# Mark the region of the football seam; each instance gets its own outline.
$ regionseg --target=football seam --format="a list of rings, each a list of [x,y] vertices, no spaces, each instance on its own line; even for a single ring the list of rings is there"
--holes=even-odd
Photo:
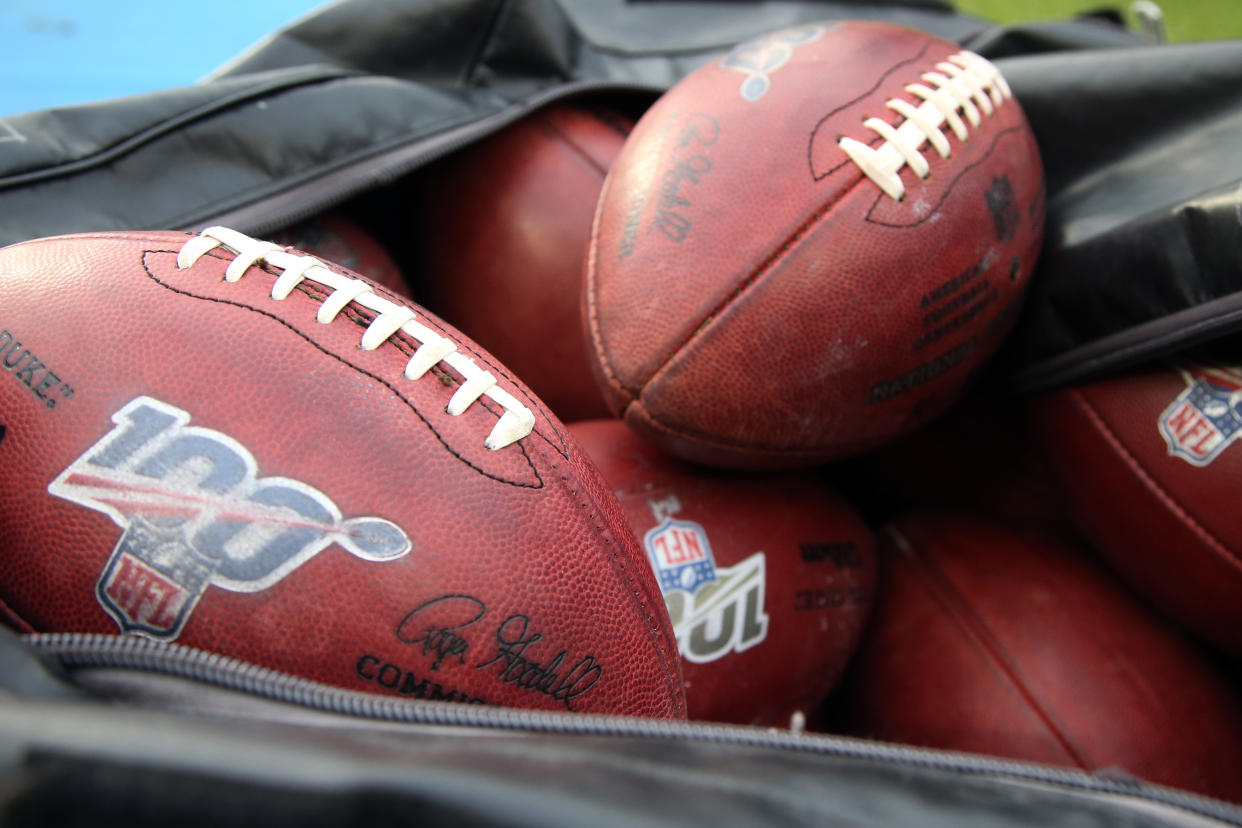
[[[634,395],[639,398],[647,387],[679,357],[724,313],[739,301],[751,288],[774,270],[779,263],[843,200],[854,193],[866,178],[861,176],[856,182],[833,196],[768,254],[747,277],[737,284],[728,295],[692,328],[690,332],[653,370],[650,375],[638,382]]]
[[[865,177],[861,177],[824,204],[767,256],[688,332],[647,374],[634,381],[622,382],[605,346],[599,324],[599,308],[595,276],[598,265],[598,244],[601,215],[598,209],[592,230],[587,271],[588,277],[588,315],[594,348],[605,382],[620,400],[619,408],[621,412],[632,405],[642,406],[642,396],[652,384],[691,348],[692,344],[757,283],[772,272],[785,257],[845,198],[855,192]],[[821,117],[810,131],[811,138],[807,146],[807,160],[812,179],[817,181],[848,164],[848,159],[819,175],[814,168],[812,152],[815,138],[833,115],[854,106],[876,92],[896,73],[925,59],[933,44],[929,40],[912,56],[894,64],[867,90]],[[956,173],[937,204],[942,205],[962,178],[993,155],[999,143],[1009,135],[1022,132],[1019,124],[993,132],[991,141],[983,155],[966,166],[954,166]],[[928,220],[927,216],[910,224],[897,224],[872,217],[879,203],[878,197],[864,215],[864,221],[880,226],[898,228],[916,226]],[[692,432],[660,425],[665,431],[703,442]],[[745,444],[716,440],[711,443],[720,448],[743,448]],[[751,443],[748,451],[767,452],[761,443]],[[821,453],[823,449],[789,453],[794,456]],[[658,422],[648,413],[646,419],[654,425]]]
[[[1232,550],[1202,524],[1183,506],[1155,480],[1117,435],[1101,414],[1079,389],[1073,387],[1070,394],[1098,431],[1137,477],[1144,487],[1177,518],[1184,522],[1201,541],[1228,565],[1242,572],[1242,555]]]
[[[592,278],[589,295],[593,338],[597,340],[596,354],[606,363],[605,368],[609,384],[629,397],[628,404],[639,400],[646,389],[712,325],[713,321],[732,306],[757,283],[776,268],[777,264],[814,230],[840,202],[855,192],[867,178],[860,175],[856,181],[836,194],[812,214],[763,260],[690,330],[689,334],[668,353],[652,370],[650,374],[628,387],[621,383],[603,346],[602,337],[596,337],[597,302]],[[991,156],[1000,140],[1007,134],[1021,132],[1020,124],[997,131],[984,155],[969,165],[959,169],[937,205],[942,204],[962,176]],[[873,94],[889,75],[905,65],[922,59],[931,44],[926,44],[915,57],[894,66],[867,94]],[[868,210],[864,220],[877,225],[898,228],[919,225],[925,218],[911,225],[898,225],[871,219],[879,198]],[[593,274],[597,263],[596,244],[591,244],[589,273]],[[716,446],[735,447],[734,443],[717,441]],[[859,99],[837,108],[834,112],[847,108]],[[592,241],[598,238],[597,227],[592,230]],[[822,125],[822,121],[812,131],[812,135]]]
[[[562,482],[585,512],[601,543],[607,546],[615,568],[628,583],[628,593],[636,605],[636,617],[646,620],[643,627],[659,654],[661,665],[670,695],[674,699],[675,711],[684,716],[686,712],[686,703],[684,689],[676,667],[677,663],[669,655],[667,637],[663,633],[658,618],[646,608],[654,603],[651,596],[644,600],[643,593],[630,565],[619,553],[620,543],[613,532],[603,525],[603,509],[586,487],[581,485],[571,486],[568,475],[561,474]],[[674,649],[676,657],[681,658]]]
[[[647,386],[664,370],[718,317],[764,276],[820,221],[840,202],[855,191],[866,178],[860,175],[856,181],[833,196],[810,216],[765,257],[747,277],[739,282],[698,324],[690,328],[690,333],[659,362],[648,375],[640,379],[630,388],[619,379],[606,348],[598,322],[598,306],[595,274],[597,269],[599,228],[602,217],[602,205],[612,182],[610,174],[605,180],[593,221],[588,249],[586,298],[590,331],[597,359],[608,383],[614,391],[626,397],[622,409],[642,395]]]
[[[2,598],[0,598],[0,620],[2,620],[9,626],[22,633],[31,634],[38,632],[38,630],[19,614]]]
[[[597,173],[602,180],[607,173],[607,168],[590,155],[586,149],[569,134],[545,118],[537,124],[546,136],[561,144],[573,155],[577,157],[593,171]]]
[[[236,307],[260,314],[278,323],[327,356],[385,386],[417,416],[442,445],[444,449],[464,465],[483,476],[504,484],[522,488],[540,489],[546,485],[524,445],[518,444],[537,482],[529,483],[506,479],[480,468],[455,450],[424,415],[390,382],[352,363],[340,356],[332,353],[284,320],[269,312],[242,302],[198,295],[175,287],[163,281],[153,273],[146,260],[148,255],[159,253],[176,255],[176,250],[149,250],[144,250],[142,265],[149,278],[163,288],[188,298]],[[208,253],[209,257],[224,261],[229,259]]]
[[[598,257],[598,246],[599,230],[602,219],[602,206],[605,196],[611,188],[613,178],[611,170],[605,177],[597,203],[588,240],[585,271],[584,301],[588,331],[595,356],[594,365],[598,366],[608,387],[616,394],[622,397],[632,397],[617,376],[610,357],[604,344],[602,331],[599,322],[599,312],[595,286]],[[604,394],[609,408],[616,411],[608,394]],[[623,411],[629,400],[625,399],[619,410]]]
[[[605,107],[591,107],[588,111],[597,121],[611,130],[624,139],[633,131],[634,121],[622,113],[611,108]]]
[[[848,443],[835,443],[831,446],[798,447],[778,446],[757,442],[748,443],[722,440],[715,435],[687,428],[674,428],[652,417],[640,400],[633,400],[630,406],[641,410],[643,417],[643,424],[662,432],[669,437],[689,440],[703,447],[727,449],[734,453],[749,453],[761,458],[769,458],[776,456],[783,458],[804,458],[810,460],[822,459],[828,451],[834,455],[851,453],[858,446],[866,447],[873,444],[868,441],[855,441]]]
[[[1078,749],[1050,710],[1022,677],[1015,660],[1009,654],[1005,647],[975,610],[966,597],[939,566],[917,547],[897,526],[889,528],[889,534],[913,565],[922,570],[923,577],[916,579],[931,600],[940,606],[951,623],[991,656],[993,664],[1044,725],[1051,736],[1073,762],[1081,769],[1090,772],[1094,766],[1086,762],[1082,751]]]
[[[652,373],[640,386],[637,391],[638,395],[690,345],[710,324],[718,316],[726,310],[747,290],[765,275],[764,271],[774,268],[778,261],[803,239],[839,202],[852,193],[868,178],[862,177],[842,191],[810,217],[758,266],[757,270],[735,288],[733,292],[693,328],[690,334]],[[1008,134],[1021,132],[1021,125],[1016,125],[997,132],[987,150],[980,158],[959,170],[937,204],[937,208],[945,201],[962,177],[989,158],[1002,138]],[[901,229],[923,223],[927,216],[911,225],[898,225],[872,219],[872,213],[885,195],[882,191],[868,211],[865,220],[876,225]]]

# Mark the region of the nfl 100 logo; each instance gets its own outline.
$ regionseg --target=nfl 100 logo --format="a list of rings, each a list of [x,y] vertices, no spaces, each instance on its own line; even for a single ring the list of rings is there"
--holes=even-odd
[[[167,640],[176,639],[208,585],[239,592],[255,592],[269,588],[333,542],[365,561],[388,561],[405,555],[412,546],[404,531],[390,521],[372,517],[345,519],[331,499],[309,485],[287,478],[258,478],[256,460],[244,446],[218,431],[190,426],[187,412],[149,397],[138,397],[113,414],[114,428],[68,467],[48,487],[49,493],[107,514],[123,531],[96,584],[96,598],[124,631]]]
[[[649,504],[658,523],[644,535],[644,544],[665,599],[682,656],[692,662],[701,663],[716,660],[731,652],[741,652],[763,641],[766,636],[769,618],[764,610],[765,564],[764,553],[758,552],[730,567],[717,567],[706,532],[700,524],[671,517],[681,509],[675,495]]]
[[[1158,428],[1171,454],[1199,467],[1208,465],[1242,433],[1242,368],[1235,367],[1179,369],[1188,386],[1159,417]]]
[[[790,61],[798,47],[817,40],[831,27],[820,24],[811,24],[778,31],[740,44],[721,60],[722,67],[739,72],[746,76],[739,89],[742,98],[751,102],[759,100],[769,91],[772,83],[771,75]]]

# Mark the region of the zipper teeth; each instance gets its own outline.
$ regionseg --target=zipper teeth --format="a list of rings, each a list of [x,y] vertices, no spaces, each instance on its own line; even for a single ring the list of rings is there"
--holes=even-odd
[[[335,687],[213,653],[136,636],[123,637],[105,634],[50,633],[24,635],[23,639],[38,651],[50,655],[67,668],[105,668],[128,669],[183,678],[247,694],[327,712],[393,722],[528,729],[551,732],[583,732],[580,721],[587,719],[622,723],[622,731],[637,723],[650,733],[665,732],[666,726],[651,730],[648,725],[676,725],[662,720],[633,719],[568,713],[538,712],[507,708],[464,705],[460,703],[414,699],[395,700],[379,695]],[[615,725],[588,732],[615,732]]]
[[[67,668],[126,669],[178,677],[258,697],[329,713],[397,723],[475,727],[570,735],[642,737],[794,750],[800,752],[909,765],[924,768],[1012,778],[1073,789],[1133,797],[1172,806],[1242,827],[1242,811],[1235,806],[1185,791],[1148,785],[1132,779],[1095,777],[1076,770],[818,734],[797,734],[773,729],[593,714],[557,713],[423,700],[396,700],[377,695],[337,688],[213,653],[136,636],[97,634],[53,633],[23,635],[24,642]]]

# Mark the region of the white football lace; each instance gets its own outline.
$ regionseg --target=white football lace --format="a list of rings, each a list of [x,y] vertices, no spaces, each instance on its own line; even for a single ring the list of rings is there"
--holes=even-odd
[[[958,114],[960,110],[973,127],[979,127],[982,115],[990,116],[1012,93],[997,68],[985,58],[968,51],[962,51],[937,64],[934,71],[922,74],[921,79],[932,86],[916,83],[905,87],[906,92],[923,101],[917,108],[905,100],[889,99],[885,105],[906,119],[896,128],[880,118],[867,118],[863,125],[883,138],[885,142],[874,148],[850,137],[842,137],[837,143],[865,174],[894,200],[903,199],[905,189],[898,172],[906,165],[922,179],[928,176],[930,168],[921,151],[928,140],[943,159],[949,157],[951,149],[948,140],[940,128],[946,121],[960,142],[968,139],[967,126]]]
[[[178,253],[177,264],[180,269],[188,268],[209,251],[222,246],[237,255],[226,269],[225,280],[236,283],[252,265],[266,264],[283,271],[273,284],[269,295],[276,300],[283,300],[304,280],[311,280],[330,288],[332,292],[319,308],[317,322],[329,324],[351,301],[376,313],[360,339],[362,350],[373,350],[401,330],[421,343],[404,368],[404,377],[413,380],[418,379],[439,362],[444,362],[460,374],[464,381],[449,400],[446,411],[449,415],[458,416],[485,394],[505,410],[483,444],[490,450],[499,450],[525,437],[534,429],[534,414],[510,393],[498,385],[496,377],[459,352],[455,343],[417,321],[415,312],[375,293],[368,283],[336,273],[314,257],[294,254],[274,243],[256,240],[229,228],[215,226],[204,230],[185,244]]]

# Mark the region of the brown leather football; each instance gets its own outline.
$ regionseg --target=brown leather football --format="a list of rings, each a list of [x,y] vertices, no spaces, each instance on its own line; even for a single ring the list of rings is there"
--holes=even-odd
[[[669,607],[682,658],[688,713],[694,719],[789,727],[794,713],[812,717],[851,657],[871,606],[876,570],[873,534],[853,508],[819,477],[809,472],[733,474],[697,467],[672,459],[613,419],[570,424],[568,429],[601,470],[620,501],[632,528],[642,541]]]
[[[1242,488],[1242,446],[1234,445],[1242,432],[1242,367],[1217,365],[1159,368],[1057,391],[1034,401],[1030,414],[1043,450],[1062,487],[1066,507],[1100,552],[1134,589],[1168,615],[1209,642],[1242,656],[1242,511],[1235,497]]]
[[[683,458],[738,467],[809,464],[873,447],[925,421],[951,404],[1012,324],[1041,243],[1044,206],[1042,167],[1031,129],[996,67],[953,43],[890,23],[848,22],[799,26],[746,43],[681,80],[641,117],[604,184],[587,257],[585,310],[599,378],[611,406],[631,427]]]
[[[332,685],[383,694],[549,709],[681,717],[685,708],[675,642],[657,584],[613,494],[558,421],[507,370],[449,326],[411,304],[381,295],[354,273],[220,227],[200,233],[138,232],[67,236],[22,243],[0,251],[0,359],[6,370],[0,383],[0,453],[6,469],[0,491],[0,615],[20,631],[137,634],[210,651]]]
[[[504,362],[564,421],[610,416],[608,408],[593,378],[589,345],[581,320],[582,271],[593,214],[606,173],[620,150],[633,121],[613,112],[569,103],[546,107],[487,138],[432,165],[419,178],[415,232],[426,263],[419,273],[419,294],[426,305]]]
[[[1237,698],[1196,649],[1123,590],[1111,576],[1074,547],[1056,537],[963,513],[913,513],[895,521],[880,535],[880,584],[871,621],[850,671],[844,698],[855,734],[897,742],[1072,766],[1091,772],[1127,773],[1142,779],[1235,801],[1242,800],[1242,709]]]

